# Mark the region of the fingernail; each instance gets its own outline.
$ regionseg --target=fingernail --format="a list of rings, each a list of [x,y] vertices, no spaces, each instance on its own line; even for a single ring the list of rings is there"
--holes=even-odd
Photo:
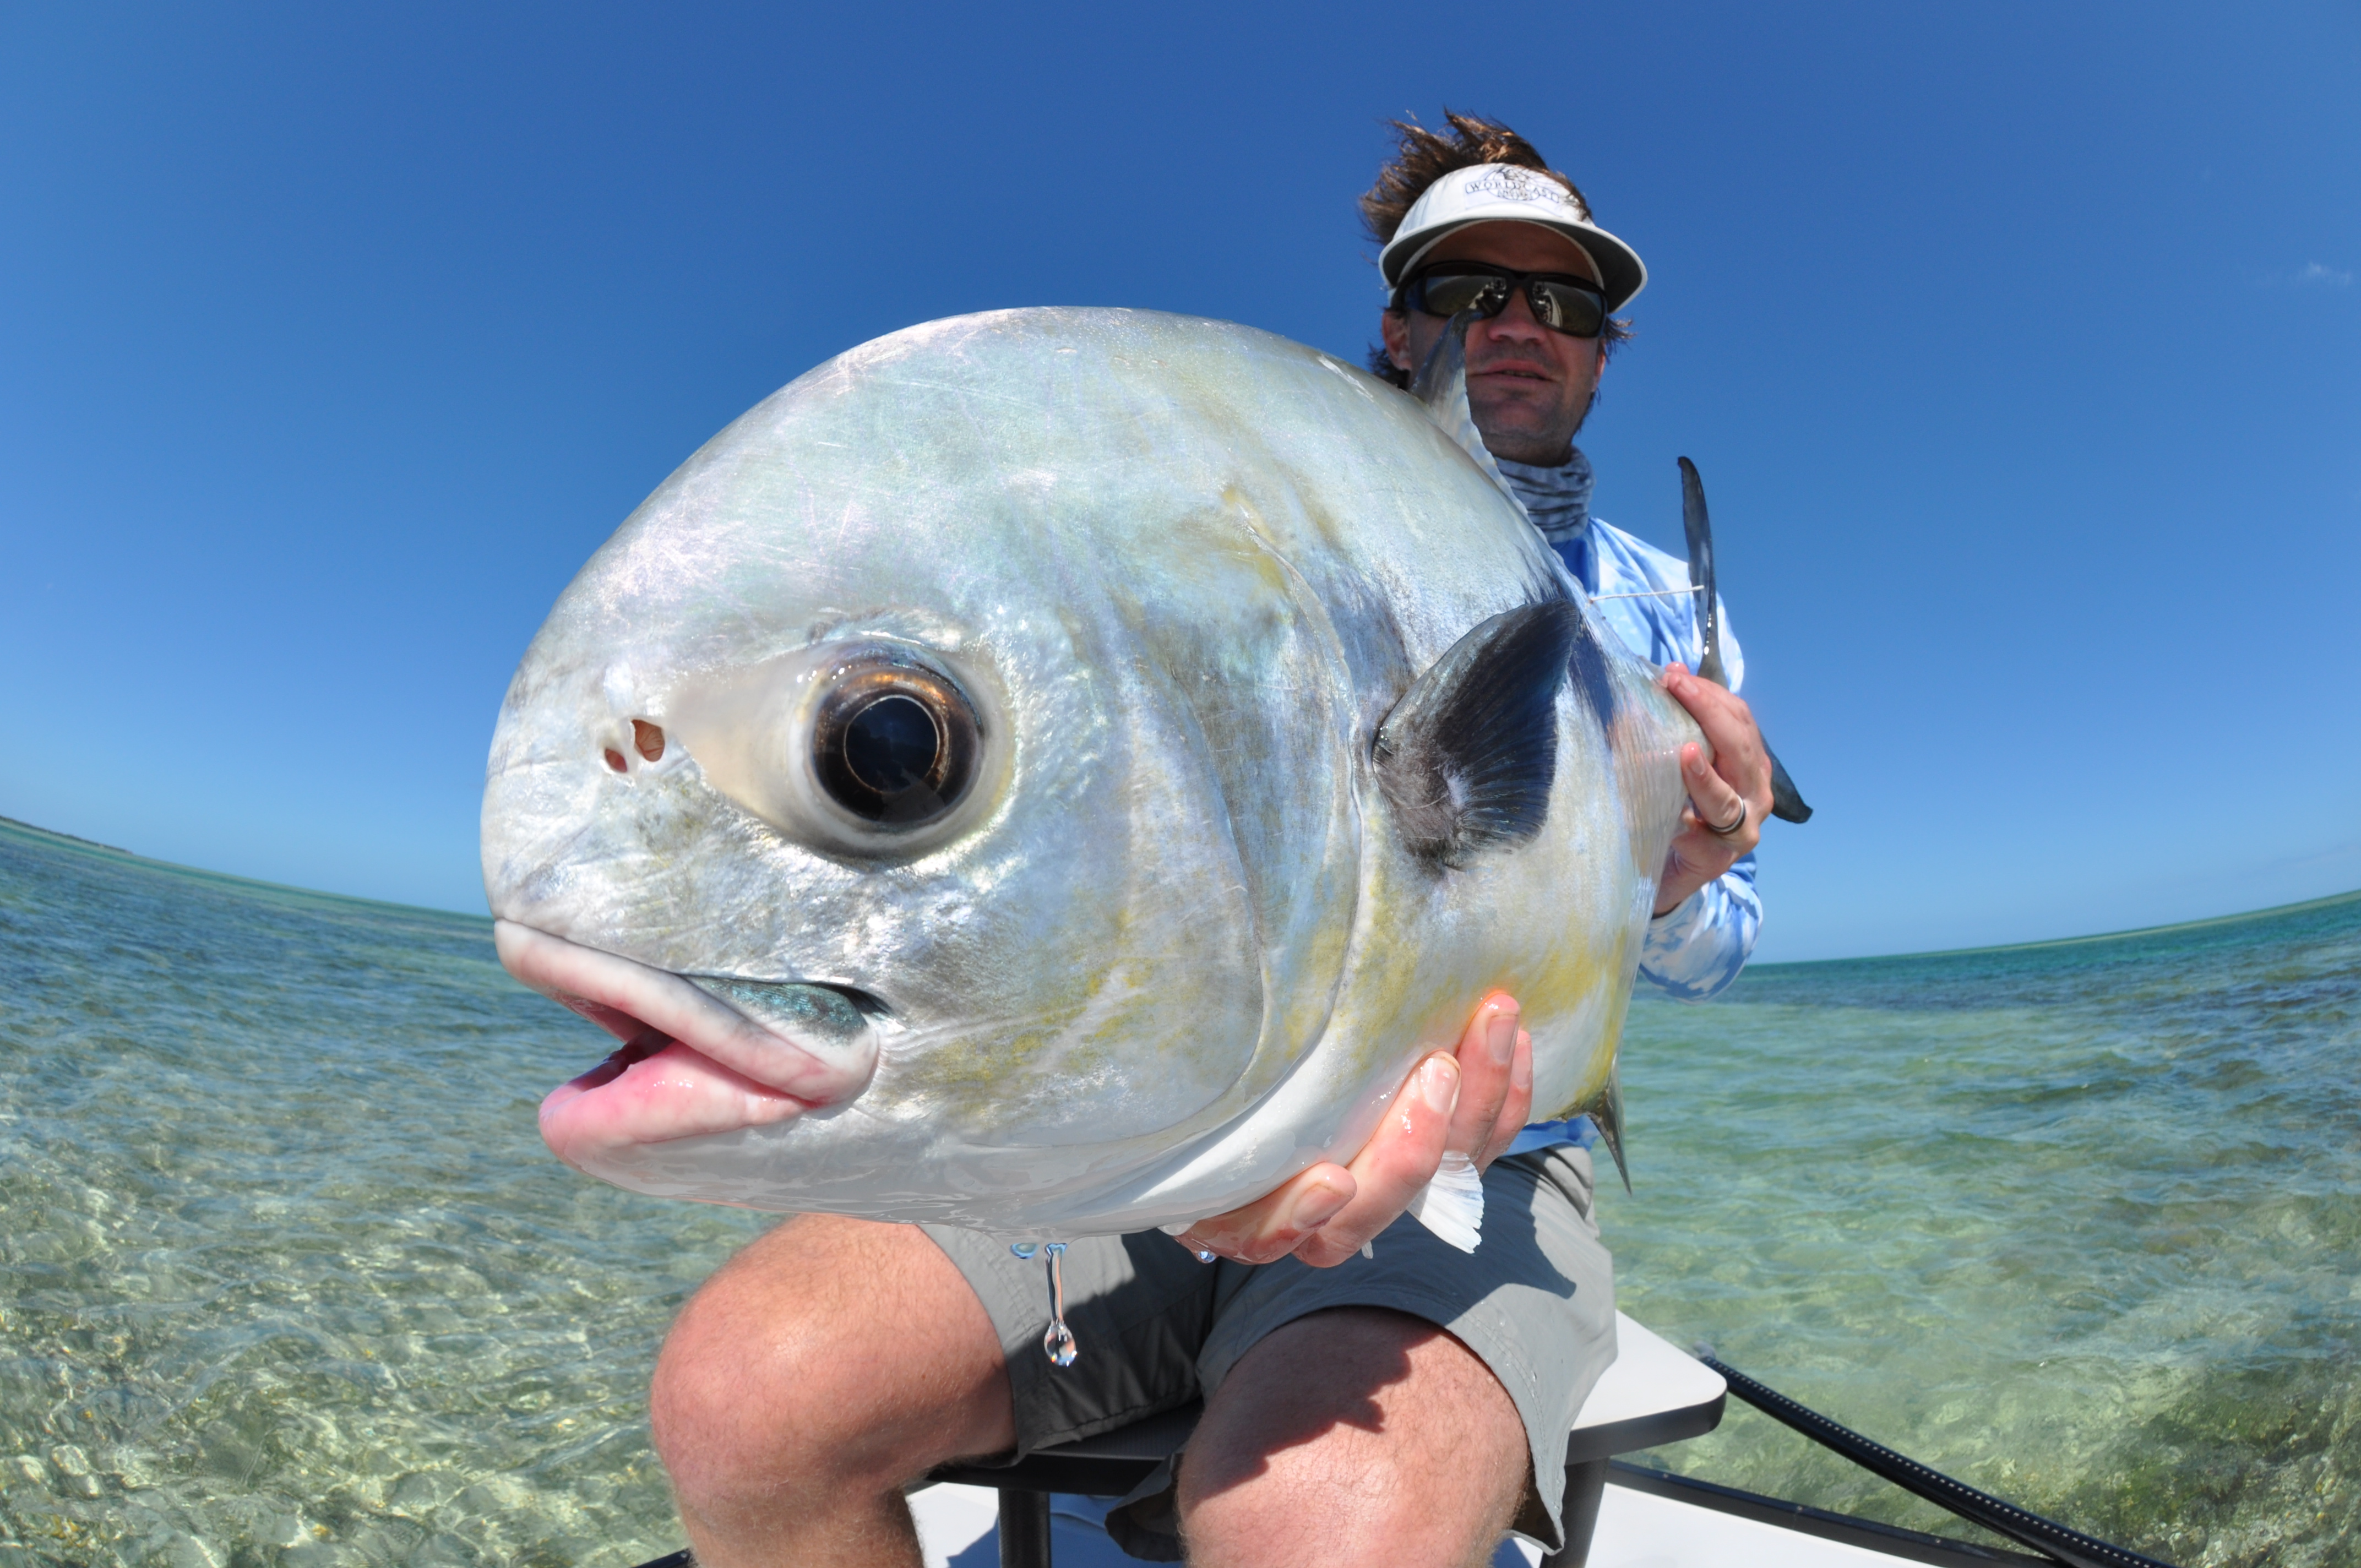
[[[1455,1108],[1460,1086],[1460,1078],[1455,1060],[1439,1053],[1429,1058],[1420,1072],[1420,1095],[1426,1107],[1439,1115],[1448,1116]]]
[[[1336,1215],[1352,1195],[1324,1182],[1299,1195],[1290,1211],[1289,1223],[1290,1230],[1301,1232],[1315,1230]]]
[[[1487,1047],[1493,1065],[1497,1067],[1509,1065],[1514,1056],[1518,1029],[1519,1013],[1514,1007],[1504,1007],[1494,1014],[1488,1024]]]

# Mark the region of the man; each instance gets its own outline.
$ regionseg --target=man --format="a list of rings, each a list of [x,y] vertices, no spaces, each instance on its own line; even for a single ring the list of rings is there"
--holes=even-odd
[[[1632,651],[1669,668],[1668,688],[1721,744],[1708,712],[1738,726],[1754,753],[1762,743],[1743,704],[1688,672],[1703,651],[1686,564],[1587,515],[1593,472],[1572,438],[1583,423],[1613,347],[1629,331],[1611,316],[1645,285],[1645,267],[1627,245],[1593,225],[1578,188],[1548,167],[1528,142],[1499,125],[1454,114],[1451,137],[1402,126],[1397,155],[1361,205],[1391,293],[1372,368],[1404,387],[1442,334],[1446,317],[1418,307],[1475,299],[1492,314],[1472,325],[1466,342],[1468,402],[1488,449],[1568,569]],[[1691,746],[1683,758],[1693,810],[1665,871],[1642,960],[1642,976],[1683,1000],[1703,1000],[1725,987],[1742,966],[1761,923],[1752,852],[1768,803],[1731,784],[1752,775],[1737,762],[1720,777]],[[1731,690],[1742,683],[1743,660],[1725,614],[1719,636]],[[1554,331],[1536,319],[1534,299],[1561,320]]]
[[[1565,1436],[1580,1402],[1613,1354],[1612,1268],[1590,1215],[1592,1168],[1575,1131],[1559,1124],[1520,1131],[1531,1107],[1530,1049],[1510,998],[1486,997],[1457,1049],[1421,1062],[1378,1135],[1347,1166],[1318,1165],[1257,1201],[1171,1238],[1157,1233],[1078,1243],[1065,1258],[1068,1313],[1085,1354],[1062,1370],[1043,1356],[1040,1269],[974,1234],[803,1215],[761,1238],[718,1272],[684,1310],[660,1358],[651,1403],[655,1436],[700,1563],[915,1564],[920,1560],[899,1486],[950,1458],[1016,1454],[1114,1428],[1202,1395],[1206,1414],[1176,1468],[1152,1478],[1108,1517],[1126,1549],[1211,1565],[1481,1563],[1510,1526],[1555,1543]],[[1769,767],[1743,702],[1680,667],[1697,652],[1681,565],[1586,517],[1589,469],[1573,444],[1620,326],[1609,318],[1645,280],[1635,254],[1591,224],[1578,192],[1504,127],[1453,115],[1448,137],[1411,127],[1363,207],[1384,250],[1386,371],[1404,379],[1459,310],[1477,310],[1466,341],[1470,403],[1480,433],[1571,572],[1635,649],[1669,664],[1666,687],[1698,718],[1716,756],[1684,755],[1691,804],[1665,869],[1642,971],[1677,994],[1710,994],[1738,971],[1758,921],[1749,856],[1770,801]],[[1460,1254],[1401,1214],[1449,1148],[1484,1168],[1488,1224],[1477,1252]]]

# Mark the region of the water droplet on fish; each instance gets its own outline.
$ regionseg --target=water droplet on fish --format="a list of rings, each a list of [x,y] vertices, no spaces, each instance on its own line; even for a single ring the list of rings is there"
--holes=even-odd
[[[1050,1310],[1050,1321],[1043,1338],[1044,1354],[1059,1367],[1071,1366],[1078,1354],[1075,1338],[1064,1319],[1063,1306],[1062,1257],[1067,1250],[1067,1243],[1050,1242],[1045,1248],[1047,1276]]]
[[[1010,1245],[1010,1252],[1020,1260],[1028,1261],[1036,1255],[1039,1249],[1039,1244],[1031,1242],[1022,1242]]]

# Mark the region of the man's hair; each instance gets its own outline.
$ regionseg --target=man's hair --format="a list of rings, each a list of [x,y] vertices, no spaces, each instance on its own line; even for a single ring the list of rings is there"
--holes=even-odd
[[[1589,204],[1571,178],[1552,168],[1531,143],[1502,123],[1445,110],[1449,135],[1427,129],[1412,120],[1387,122],[1395,135],[1395,149],[1358,203],[1366,234],[1381,248],[1393,238],[1410,208],[1438,179],[1455,170],[1488,164],[1507,164],[1535,170],[1565,189],[1587,214]],[[1411,373],[1394,366],[1382,343],[1371,346],[1367,362],[1373,373],[1397,386],[1408,388]],[[1632,334],[1628,319],[1609,318],[1599,338],[1609,356]]]

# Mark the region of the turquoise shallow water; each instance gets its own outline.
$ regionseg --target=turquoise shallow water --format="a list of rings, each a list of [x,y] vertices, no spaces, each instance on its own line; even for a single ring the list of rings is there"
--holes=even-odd
[[[1627,1310],[1676,1341],[1710,1340],[1726,1361],[1830,1416],[1974,1485],[2178,1563],[2361,1563],[2361,916],[2357,895],[2259,915],[2097,940],[1936,956],[1772,967],[1749,974],[1715,1005],[1636,1004],[1624,1054],[1637,1196],[1613,1191],[1601,1205]],[[1661,1456],[1683,1472],[1931,1529],[1952,1529],[1948,1516],[1883,1486],[1748,1410],[1714,1434]]]
[[[763,1220],[613,1191],[557,1167],[533,1130],[540,1093],[604,1053],[604,1036],[511,983],[492,960],[485,921],[275,889],[168,868],[0,823],[0,1563],[635,1563],[679,1543],[644,1431],[643,1392],[656,1343],[678,1301]],[[2170,931],[2036,948],[1758,970],[1708,1007],[1636,1005],[1625,1062],[1638,1196],[1605,1200],[1627,1308],[1675,1339],[1709,1338],[1730,1362],[1876,1437],[1988,1487],[2183,1563],[2361,1563],[2361,897]],[[1940,1519],[1746,1413],[1661,1459],[1709,1478],[1929,1526]]]

